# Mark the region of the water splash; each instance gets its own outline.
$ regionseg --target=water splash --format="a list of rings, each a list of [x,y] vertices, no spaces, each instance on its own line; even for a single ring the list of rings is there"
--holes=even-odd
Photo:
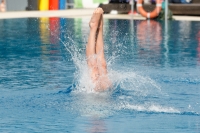
[[[155,89],[156,90],[160,90],[160,88],[155,81],[154,82],[151,78],[140,75],[136,73],[133,69],[129,69],[129,71],[128,72],[121,70],[115,70],[114,68],[114,64],[115,60],[120,55],[116,56],[115,54],[108,58],[107,66],[108,68],[108,76],[112,82],[112,87],[110,91],[116,90],[115,89],[120,86],[121,89],[128,90],[134,90],[137,95],[148,95],[148,91],[149,92]],[[62,42],[64,45],[66,49],[71,55],[72,60],[75,64],[76,70],[74,74],[74,80],[75,88],[73,88],[77,91],[83,91],[89,93],[95,93],[94,89],[93,91],[94,86],[89,75],[89,72],[86,60],[85,52],[85,48],[81,47],[81,48],[77,46],[73,40],[69,37],[67,42]]]
[[[71,58],[74,63],[76,70],[74,74],[74,78],[73,85],[69,88],[71,89],[70,94],[74,96],[73,103],[70,107],[68,103],[67,107],[71,112],[75,112],[78,114],[86,116],[90,115],[101,117],[109,116],[116,112],[121,111],[125,109],[140,111],[144,111],[163,112],[178,112],[177,110],[169,107],[163,107],[158,104],[157,106],[155,105],[147,106],[142,103],[144,99],[146,100],[150,97],[155,95],[160,94],[161,88],[157,83],[148,76],[144,76],[140,74],[132,68],[121,69],[117,69],[116,64],[118,65],[116,59],[120,57],[119,55],[116,56],[115,54],[111,55],[107,60],[108,76],[112,82],[112,88],[104,92],[98,92],[94,91],[94,85],[91,80],[86,60],[85,53],[84,43],[82,47],[78,47],[71,37],[67,37],[68,41],[63,43],[66,49],[70,54]],[[105,48],[108,49],[108,47]]]
[[[133,68],[128,68],[127,65],[124,69],[116,67],[121,65],[116,62],[120,57],[120,52],[124,52],[123,49],[117,48],[124,45],[120,43],[115,45],[117,47],[115,51],[108,57],[107,52],[109,49],[108,44],[105,44],[105,51],[107,59],[108,76],[112,83],[112,87],[107,91],[99,93],[94,91],[94,85],[91,80],[87,64],[85,52],[85,48],[86,42],[78,42],[82,44],[78,44],[71,38],[73,38],[71,34],[66,34],[65,41],[60,39],[65,48],[71,55],[71,59],[74,63],[76,70],[74,74],[74,79],[73,84],[70,88],[70,94],[73,95],[73,103],[70,107],[68,102],[67,108],[73,112],[75,111],[78,115],[79,114],[87,116],[88,115],[109,116],[116,112],[124,110],[148,112],[161,113],[180,113],[179,110],[172,107],[164,106],[160,105],[159,100],[160,97],[156,98],[156,96],[161,94],[161,88],[154,80],[147,76],[145,76]],[[152,97],[154,97],[156,101],[152,101]],[[148,104],[144,101],[150,101]]]

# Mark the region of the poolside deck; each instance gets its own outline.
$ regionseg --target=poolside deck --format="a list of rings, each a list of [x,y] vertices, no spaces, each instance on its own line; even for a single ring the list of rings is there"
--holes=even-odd
[[[94,9],[67,9],[69,10],[64,10],[46,11],[26,11],[8,12],[0,12],[0,19],[18,18],[33,17],[58,17],[75,18],[90,18],[91,14],[92,14]],[[117,19],[128,19],[143,20],[147,18],[141,17],[143,16],[137,14],[137,15],[119,14],[106,14],[105,13],[104,18]],[[175,15],[173,16],[175,20],[193,21],[200,21],[200,16],[179,16]]]

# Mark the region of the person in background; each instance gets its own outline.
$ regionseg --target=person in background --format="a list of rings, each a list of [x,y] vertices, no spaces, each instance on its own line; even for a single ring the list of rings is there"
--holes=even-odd
[[[6,7],[5,0],[2,0],[0,4],[0,12],[5,12],[6,11]]]

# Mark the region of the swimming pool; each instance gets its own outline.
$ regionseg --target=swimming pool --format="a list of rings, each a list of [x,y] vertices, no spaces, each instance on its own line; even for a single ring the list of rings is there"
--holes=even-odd
[[[119,132],[165,132],[200,133],[200,42],[200,23],[192,21],[169,21],[167,25],[163,21],[129,20],[123,20],[105,19],[104,24],[105,53],[108,61],[108,68],[110,76],[114,83],[113,88],[109,91],[102,93],[94,93],[87,90],[88,85],[85,76],[84,50],[89,30],[88,25],[89,19],[44,18],[25,18],[21,19],[4,19],[0,20],[0,106],[0,132],[104,132],[108,133]]]

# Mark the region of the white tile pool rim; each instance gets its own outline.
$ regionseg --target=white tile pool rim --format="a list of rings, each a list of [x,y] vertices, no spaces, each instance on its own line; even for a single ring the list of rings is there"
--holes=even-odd
[[[92,14],[94,9],[69,9],[67,10],[63,10],[45,11],[27,11],[5,12],[0,12],[0,19],[18,18],[36,17],[57,17],[74,18],[90,18],[90,17]],[[104,18],[117,19],[129,19],[142,20],[147,19],[137,14],[136,15],[120,14],[106,14],[105,13]],[[200,21],[200,16],[179,16],[175,15],[173,16],[175,20],[192,21]]]

